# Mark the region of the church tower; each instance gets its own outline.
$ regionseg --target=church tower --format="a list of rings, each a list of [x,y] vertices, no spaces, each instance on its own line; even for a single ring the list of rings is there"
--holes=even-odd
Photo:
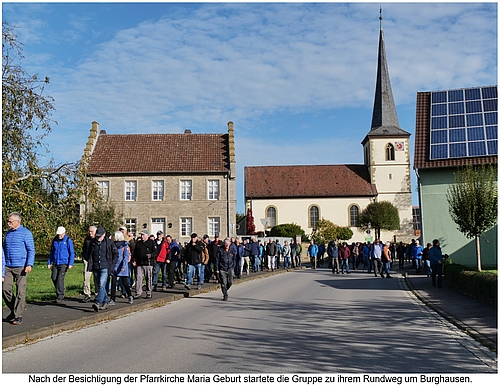
[[[390,82],[385,49],[384,36],[382,26],[382,10],[380,10],[380,28],[378,52],[378,62],[375,95],[371,129],[362,142],[364,153],[364,164],[368,167],[371,183],[376,186],[378,194],[376,201],[388,201],[398,208],[400,219],[400,230],[396,232],[396,240],[405,239],[413,235],[412,218],[412,207],[409,142],[410,134],[400,128]]]

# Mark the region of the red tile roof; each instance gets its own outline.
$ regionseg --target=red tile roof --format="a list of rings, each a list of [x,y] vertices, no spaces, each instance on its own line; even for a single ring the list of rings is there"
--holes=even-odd
[[[376,186],[370,183],[368,168],[364,165],[302,165],[298,166],[277,166],[245,167],[245,198],[267,198],[332,197],[377,196]]]
[[[229,168],[229,155],[228,134],[148,134],[110,135],[100,133],[90,160],[89,169],[90,174],[144,173],[209,172],[226,172]]]
[[[497,164],[498,160],[497,156],[470,157],[464,158],[452,158],[436,160],[430,160],[430,106],[431,92],[417,92],[416,113],[415,147],[414,156],[414,168],[417,169],[465,166],[467,164],[477,165],[488,164]]]

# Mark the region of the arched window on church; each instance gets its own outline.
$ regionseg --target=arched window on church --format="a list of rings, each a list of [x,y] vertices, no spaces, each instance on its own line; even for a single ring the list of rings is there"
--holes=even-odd
[[[390,143],[386,145],[386,161],[394,161],[395,159],[395,149],[393,144]]]
[[[359,207],[356,205],[351,205],[349,208],[350,222],[349,226],[354,227],[358,227],[359,225]]]
[[[266,216],[268,220],[268,227],[271,228],[275,226],[276,226],[276,208],[271,206],[272,207],[268,207],[266,212]]]
[[[314,228],[318,222],[319,220],[319,208],[316,206],[311,206],[309,210],[309,224],[311,228]]]

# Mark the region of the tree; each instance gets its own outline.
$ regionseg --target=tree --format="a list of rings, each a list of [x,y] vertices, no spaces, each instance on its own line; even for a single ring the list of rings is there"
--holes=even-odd
[[[346,240],[350,239],[354,233],[347,227],[340,227],[329,220],[323,219],[318,221],[311,234],[310,239],[321,244],[329,242],[331,240],[335,241]]]
[[[400,227],[400,222],[398,209],[391,203],[387,201],[372,202],[360,213],[359,217],[360,229],[364,230],[367,229],[370,222],[371,228],[375,229],[375,238],[380,240],[380,234],[381,230],[385,230],[389,231],[398,230]]]
[[[44,167],[40,162],[40,152],[49,150],[42,140],[50,133],[55,122],[51,120],[51,115],[54,110],[54,99],[45,94],[45,88],[49,83],[49,77],[40,78],[36,75],[29,75],[18,63],[23,59],[22,44],[18,42],[12,26],[3,21],[2,29],[2,189],[3,225],[7,225],[6,221],[9,213],[15,211],[20,212],[23,218],[23,223],[34,235],[36,252],[40,254],[48,253],[51,241],[58,226],[64,225],[76,244],[74,249],[78,251],[86,231],[86,226],[81,222],[79,204],[85,197],[94,207],[103,201],[94,184],[86,172],[86,164],[80,161],[56,165],[54,161],[50,161]]]
[[[474,238],[476,243],[476,253],[477,271],[481,272],[480,237],[497,223],[498,192],[497,181],[497,167],[492,165],[486,165],[474,166],[468,165],[455,173],[455,184],[450,185],[447,192],[447,198],[449,206],[449,211],[452,219],[457,225],[457,229],[461,232],[469,239]]]
[[[246,233],[250,235],[254,235],[256,231],[254,219],[253,214],[253,212],[251,208],[248,208],[246,218]]]
[[[282,237],[290,237],[294,238],[297,236],[301,236],[301,239],[304,240],[305,234],[304,230],[297,224],[295,223],[288,223],[286,224],[282,224],[274,226],[271,230],[270,233],[271,236]]]

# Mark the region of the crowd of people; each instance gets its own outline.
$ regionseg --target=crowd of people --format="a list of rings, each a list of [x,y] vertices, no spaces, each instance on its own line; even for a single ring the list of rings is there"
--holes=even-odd
[[[313,269],[323,266],[327,257],[327,265],[334,274],[349,274],[351,269],[361,269],[369,273],[373,272],[375,276],[379,275],[383,278],[393,278],[390,274],[393,265],[397,260],[399,269],[403,269],[408,261],[418,274],[423,273],[432,278],[432,282],[434,286],[442,287],[442,271],[443,257],[439,242],[436,238],[432,244],[428,243],[425,248],[421,246],[419,240],[412,239],[410,244],[389,242],[384,243],[377,239],[373,242],[354,242],[350,244],[346,242],[338,244],[332,240],[327,244],[317,244],[311,239],[307,252]]]
[[[173,289],[177,284],[189,290],[196,284],[199,290],[204,283],[220,283],[224,301],[228,300],[228,292],[234,279],[251,272],[297,269],[302,269],[302,244],[293,239],[284,239],[282,245],[279,239],[270,238],[259,240],[254,236],[249,238],[227,238],[222,240],[216,235],[213,240],[206,234],[201,238],[195,233],[191,234],[189,241],[182,244],[176,239],[159,231],[154,235],[145,230],[141,231],[137,238],[123,226],[111,234],[102,227],[90,226],[82,247],[82,258],[84,266],[83,287],[83,302],[90,303],[96,312],[115,304],[117,295],[127,299],[130,304],[137,298],[151,298],[154,291]],[[352,269],[371,272],[384,278],[393,278],[390,274],[393,263],[397,260],[401,269],[410,260],[417,273],[424,272],[431,278],[434,286],[442,287],[442,253],[437,240],[423,248],[417,239],[408,244],[375,241],[363,243],[357,242],[350,244],[331,241],[327,244],[316,244],[312,239],[306,251],[313,269],[324,266],[325,261],[334,274],[349,274]],[[34,266],[35,252],[33,234],[22,223],[21,214],[14,212],[8,216],[9,229],[5,236],[2,248],[2,280],[3,298],[11,313],[5,319],[13,324],[21,324],[25,306],[26,278]],[[74,266],[75,254],[73,240],[67,236],[65,227],[59,226],[51,245],[47,264],[55,290],[55,303],[59,303],[65,299],[65,273]],[[91,296],[91,281],[93,277],[95,296],[93,302]]]

